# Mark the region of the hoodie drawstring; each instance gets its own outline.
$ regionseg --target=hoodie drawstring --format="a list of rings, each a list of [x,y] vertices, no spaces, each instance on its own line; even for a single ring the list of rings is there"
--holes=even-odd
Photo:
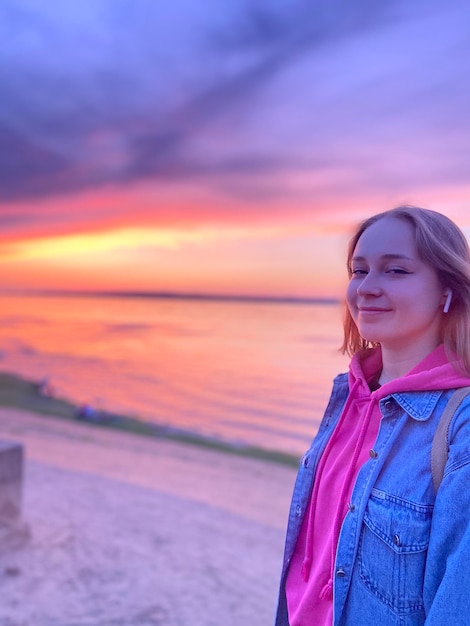
[[[312,506],[310,503],[307,527],[307,531],[305,551],[301,569],[301,576],[304,581],[307,582],[309,578],[313,555],[313,527],[314,511]],[[354,399],[355,392],[361,383],[361,379],[356,379],[349,393],[343,410],[337,425],[336,428],[339,428],[344,419],[347,414]],[[313,490],[311,497],[311,503],[315,503],[317,500],[320,480],[315,480]],[[334,559],[333,561],[332,570],[334,567]]]
[[[333,597],[333,581],[335,562],[335,558],[343,516],[342,511],[342,504],[345,500],[350,488],[350,484],[354,476],[356,465],[365,439],[373,409],[374,404],[371,399],[367,408],[356,443],[354,451],[342,488],[336,512],[334,524],[333,539],[331,549],[331,573],[328,581],[321,590],[320,598],[331,600]]]

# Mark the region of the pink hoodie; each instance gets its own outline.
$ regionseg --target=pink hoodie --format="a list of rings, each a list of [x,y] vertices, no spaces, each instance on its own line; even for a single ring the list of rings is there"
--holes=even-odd
[[[333,621],[332,578],[336,551],[341,525],[347,510],[353,488],[359,469],[367,460],[376,440],[381,418],[378,400],[394,392],[439,390],[462,387],[470,384],[469,377],[461,373],[449,362],[442,344],[405,376],[391,381],[371,392],[369,384],[382,368],[380,347],[354,356],[350,364],[349,379],[350,392],[337,425],[319,461],[309,507],[304,518],[292,559],[286,583],[286,591],[290,626],[305,626],[313,623],[317,626],[331,626]]]

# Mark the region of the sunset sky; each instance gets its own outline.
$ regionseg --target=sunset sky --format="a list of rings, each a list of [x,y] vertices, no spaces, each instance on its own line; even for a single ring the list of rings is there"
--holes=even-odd
[[[3,0],[0,10],[0,289],[21,288],[170,291],[287,296],[337,296],[343,288],[345,247],[351,229],[361,218],[404,202],[444,211],[470,236],[470,4],[461,2],[398,0],[394,2],[313,0],[174,0],[170,2],[135,0]]]

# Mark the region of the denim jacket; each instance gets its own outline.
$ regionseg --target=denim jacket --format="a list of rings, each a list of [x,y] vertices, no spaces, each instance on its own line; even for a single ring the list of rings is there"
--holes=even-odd
[[[363,626],[375,624],[382,626],[470,626],[470,398],[466,398],[454,416],[449,431],[450,450],[442,482],[436,496],[431,475],[431,446],[437,423],[453,390],[393,392],[380,400],[381,422],[376,442],[369,459],[360,469],[353,490],[350,506],[342,525],[336,553],[333,597],[334,609],[333,626]],[[309,500],[318,461],[337,423],[348,394],[348,374],[340,374],[335,380],[332,394],[317,435],[310,449],[301,460],[290,509],[280,590],[275,626],[288,626],[285,584],[289,565]]]

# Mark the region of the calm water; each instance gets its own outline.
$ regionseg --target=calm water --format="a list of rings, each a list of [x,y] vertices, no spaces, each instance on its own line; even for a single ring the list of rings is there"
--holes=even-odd
[[[341,313],[338,305],[285,304],[156,299],[2,296],[0,300],[0,369],[35,379],[49,378],[56,395],[81,403],[87,402],[97,407],[229,440],[300,454],[305,450],[318,426],[335,374],[346,369],[348,360],[336,351],[341,339]]]

